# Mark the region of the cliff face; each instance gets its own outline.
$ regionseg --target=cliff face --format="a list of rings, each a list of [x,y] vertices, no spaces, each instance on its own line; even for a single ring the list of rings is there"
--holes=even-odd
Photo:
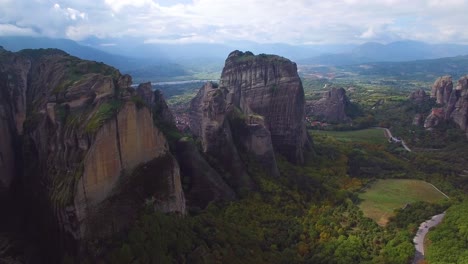
[[[245,187],[251,187],[251,181],[246,171],[237,147],[235,146],[231,127],[228,118],[231,110],[228,106],[226,99],[229,91],[214,86],[211,82],[207,82],[199,91],[196,97],[191,101],[190,112],[190,126],[193,133],[200,139],[202,146],[202,151],[217,160],[215,166],[225,171],[224,175],[227,175],[226,180],[233,188],[238,189]]]
[[[431,113],[426,119],[424,126],[426,128],[431,128],[437,125],[443,120],[452,120],[464,131],[468,134],[468,74],[458,80],[455,90],[453,90],[453,84],[450,76],[439,77],[433,85],[431,97],[436,98],[438,103],[442,105],[443,107],[433,109]]]
[[[287,59],[278,56],[261,54],[256,56],[249,52],[243,53],[239,51],[234,51],[227,57],[220,81],[220,89],[226,89],[229,93],[227,100],[230,104],[240,109],[244,115],[256,114],[263,117],[265,126],[269,130],[274,148],[292,162],[300,163],[304,161],[303,153],[309,142],[305,127],[304,102],[304,94],[302,84],[297,72],[296,64]]]
[[[16,160],[16,149],[19,147],[18,142],[18,135],[21,135],[23,131],[23,125],[26,115],[26,97],[27,73],[31,67],[31,62],[20,56],[10,54],[0,47],[0,58],[2,62],[0,65],[0,92],[0,179],[0,193],[7,192],[10,187],[14,177],[17,172],[19,165]]]
[[[227,184],[223,178],[205,159],[193,143],[185,138],[181,138],[176,145],[176,151],[180,166],[181,172],[188,181],[186,183],[185,194],[187,201],[187,205],[193,207],[198,207],[203,208],[207,206],[209,202],[217,200],[232,200],[236,198],[236,194]]]
[[[180,181],[179,166],[168,150],[167,141],[158,128],[154,126],[152,112],[139,94],[145,94],[140,89],[138,93],[131,87],[131,76],[122,75],[115,69],[100,63],[84,61],[57,50],[29,50],[13,53],[2,50],[0,54],[0,154],[0,185],[7,190],[12,181],[17,181],[22,187],[34,217],[47,228],[58,231],[49,235],[55,236],[58,247],[67,247],[71,243],[83,243],[97,234],[90,232],[99,222],[89,220],[108,211],[106,205],[111,197],[117,197],[122,193],[131,193],[120,185],[133,181],[136,169],[155,160],[166,159],[165,163],[159,163],[159,169],[148,172],[143,180],[153,179],[146,186],[145,196],[128,195],[127,200],[142,203],[144,198],[159,196],[154,206],[169,211],[185,212],[185,203]],[[151,96],[148,100],[150,105],[160,105]],[[118,216],[128,222],[134,215]],[[126,224],[113,225],[113,233]],[[21,137],[22,148],[14,148]]]
[[[436,98],[436,102],[439,104],[446,104],[448,101],[452,92],[453,87],[452,78],[451,76],[442,76],[437,79],[434,84],[431,91],[431,97]]]
[[[346,108],[349,106],[350,102],[346,95],[345,89],[341,88],[337,88],[333,87],[329,92],[325,92],[320,100],[308,102],[306,107],[308,115],[316,117],[324,121],[334,123],[348,121],[351,119],[346,115]]]
[[[429,104],[433,104],[429,100],[430,98],[428,94],[422,89],[418,89],[414,91],[408,96],[408,98],[411,102],[413,105],[416,112],[415,116],[413,118],[412,124],[416,126],[422,126],[425,122],[425,115],[428,110]],[[435,122],[435,120],[427,120],[428,124],[431,123]]]
[[[272,55],[261,55],[255,56],[249,52],[233,51],[227,58],[222,74],[219,86],[209,83],[202,87],[191,103],[190,129],[201,141],[203,152],[214,158],[225,168],[230,176],[227,181],[236,188],[249,186],[251,182],[246,172],[243,157],[251,154],[267,169],[268,173],[274,176],[279,174],[276,164],[275,151],[279,152],[292,162],[300,163],[304,161],[303,153],[310,143],[305,129],[304,116],[304,95],[302,85],[297,73],[296,64],[284,58]]]

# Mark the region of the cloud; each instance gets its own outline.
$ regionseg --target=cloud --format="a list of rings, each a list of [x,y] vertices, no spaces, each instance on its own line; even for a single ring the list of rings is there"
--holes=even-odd
[[[18,27],[25,33],[29,32],[52,37],[63,37],[78,40],[90,37],[107,38],[133,37],[145,39],[149,42],[180,43],[193,42],[225,42],[246,40],[263,43],[281,42],[293,44],[310,43],[361,43],[365,41],[377,41],[386,42],[401,39],[411,39],[430,42],[449,42],[468,43],[468,32],[465,28],[466,16],[465,12],[468,8],[468,0],[379,0],[332,0],[326,1],[304,0],[285,0],[281,1],[251,0],[222,1],[216,0],[183,0],[179,1],[159,0],[33,0],[0,0],[2,7],[0,11],[0,24]]]
[[[38,34],[31,29],[29,28],[24,28],[18,27],[14,25],[8,24],[0,24],[0,36],[34,36]]]

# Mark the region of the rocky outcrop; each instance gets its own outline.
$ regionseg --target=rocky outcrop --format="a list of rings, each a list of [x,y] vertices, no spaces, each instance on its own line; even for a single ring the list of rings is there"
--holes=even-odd
[[[156,119],[154,120],[158,123],[162,123],[167,126],[174,126],[175,122],[174,117],[165,100],[163,95],[160,90],[153,90],[151,83],[147,82],[148,83],[142,83],[137,87],[136,91],[139,96],[139,98],[143,100],[146,106],[148,106],[152,111]]]
[[[409,99],[411,104],[411,108],[416,112],[415,116],[413,118],[412,125],[419,126],[423,126],[425,122],[425,118],[431,106],[435,103],[431,101],[429,95],[422,89],[418,89],[414,91],[408,96],[408,100]],[[431,124],[432,123],[437,122],[434,118],[430,118],[432,119],[427,121],[427,125]]]
[[[225,179],[234,189],[238,190],[244,187],[251,188],[252,184],[238,150],[234,142],[233,134],[231,129],[231,125],[228,118],[231,112],[235,108],[229,107],[226,98],[229,93],[227,89],[221,88],[208,81],[199,91],[195,98],[191,101],[190,112],[190,128],[194,135],[200,139],[203,153],[213,158],[212,161],[216,161],[216,164],[211,164],[221,170],[226,175]]]
[[[419,89],[414,91],[410,94],[409,99],[415,102],[422,102],[428,99],[429,97],[426,92],[422,89]]]
[[[451,95],[447,107],[447,112],[450,113],[450,117],[460,128],[466,132],[468,137],[468,75],[466,75],[459,79],[456,86],[455,91]]]
[[[306,107],[308,116],[312,116],[322,121],[333,123],[346,122],[350,120],[346,113],[346,109],[349,107],[350,103],[349,99],[347,98],[345,89],[341,88],[337,88],[333,87],[328,91],[323,93],[322,98],[316,101],[308,101]]]
[[[209,202],[219,200],[232,200],[236,198],[235,192],[228,186],[223,178],[205,159],[193,143],[186,138],[182,138],[177,142],[176,149],[177,157],[180,163],[181,173],[184,177],[185,190],[186,190],[185,194],[187,201],[187,205],[191,207],[196,207],[203,208],[207,206]]]
[[[431,110],[431,112],[424,122],[424,128],[430,129],[437,126],[438,125],[444,120],[445,113],[443,108],[435,108]]]
[[[468,134],[468,74],[458,80],[456,88],[453,91],[453,84],[450,76],[439,77],[434,84],[431,96],[432,97],[437,99],[437,103],[442,104],[443,107],[433,109],[431,114],[428,116],[424,125],[425,128],[431,128],[437,125],[444,120],[451,120],[457,124],[460,128]]]
[[[439,104],[446,104],[448,101],[453,88],[452,77],[450,76],[442,76],[444,77],[440,77],[437,79],[432,87],[431,93],[431,97],[436,98],[436,102]]]
[[[131,86],[131,76],[122,75],[115,69],[100,63],[78,59],[58,50],[29,50],[13,53],[2,50],[0,54],[0,165],[1,172],[0,185],[7,190],[11,182],[17,180],[23,191],[33,216],[43,228],[44,232],[56,230],[47,234],[52,241],[56,241],[55,249],[64,247],[72,251],[85,246],[88,240],[110,235],[131,222],[139,206],[147,199],[154,199],[154,206],[165,211],[185,212],[185,202],[180,179],[179,165],[174,157],[170,154],[166,138],[154,123],[155,116],[149,107],[162,105],[162,100],[143,87],[136,92]],[[16,148],[15,143],[21,137],[22,148]],[[115,201],[122,201],[122,207],[116,205]],[[144,182],[144,188],[134,182]],[[113,226],[110,230],[99,226]],[[122,208],[127,208],[123,214]]]
[[[246,172],[244,160],[246,156],[253,155],[271,175],[279,175],[274,152],[279,152],[292,162],[300,163],[304,161],[304,152],[309,146],[310,142],[305,128],[304,117],[304,95],[301,81],[297,74],[296,64],[282,57],[261,54],[256,56],[249,52],[234,51],[227,57],[219,85],[208,83],[202,87],[195,98],[191,101],[190,112],[190,128],[194,135],[200,139],[203,152],[212,157],[224,168],[229,176],[227,180],[235,189],[251,186],[251,181]]]
[[[296,64],[287,59],[278,56],[261,54],[256,56],[249,52],[243,53],[239,51],[233,51],[227,58],[222,72],[219,88],[229,90],[228,102],[241,110],[244,115],[256,114],[264,117],[265,126],[270,132],[274,149],[283,155],[289,160],[296,163],[304,162],[303,152],[309,147],[308,135],[305,128],[304,101],[304,94],[302,84],[297,72]]]

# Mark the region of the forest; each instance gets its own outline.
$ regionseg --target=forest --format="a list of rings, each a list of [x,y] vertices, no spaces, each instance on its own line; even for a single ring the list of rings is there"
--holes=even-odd
[[[455,222],[464,217],[459,208],[466,207],[465,195],[452,175],[453,165],[434,156],[423,153],[403,153],[399,147],[382,140],[351,140],[360,137],[352,134],[350,140],[331,134],[313,132],[314,152],[308,154],[306,166],[295,166],[283,158],[279,159],[281,178],[272,178],[264,173],[253,159],[249,160],[249,171],[254,178],[257,190],[241,194],[241,199],[231,202],[213,202],[205,210],[191,209],[185,217],[175,214],[166,215],[153,210],[150,201],[142,208],[138,221],[131,229],[118,235],[106,244],[97,244],[90,250],[98,254],[105,248],[113,248],[111,253],[95,256],[107,263],[402,263],[409,263],[415,254],[412,239],[420,222],[449,208],[446,221]],[[432,183],[452,198],[435,203],[422,201],[397,209],[386,225],[379,225],[373,220],[364,216],[359,206],[360,202],[359,193],[378,178],[403,178],[420,179]],[[445,262],[437,253],[449,243],[457,243],[461,247],[466,240],[462,233],[458,240],[448,241],[439,239],[451,232],[459,232],[452,224],[445,223],[436,233],[429,235],[434,242],[429,249],[431,260]],[[459,223],[461,231],[467,226]],[[461,213],[452,216],[452,211]],[[68,263],[74,263],[69,257]],[[453,256],[460,259],[464,256]]]

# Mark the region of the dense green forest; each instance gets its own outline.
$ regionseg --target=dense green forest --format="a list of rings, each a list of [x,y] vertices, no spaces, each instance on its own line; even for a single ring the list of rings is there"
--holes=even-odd
[[[131,229],[106,242],[99,242],[90,251],[107,263],[393,263],[407,263],[412,260],[414,253],[413,237],[419,223],[444,210],[455,201],[463,198],[463,193],[446,179],[450,165],[426,155],[404,153],[385,141],[345,140],[325,134],[314,134],[314,152],[308,154],[306,166],[294,166],[281,157],[279,161],[281,178],[272,178],[265,174],[254,160],[249,161],[249,170],[255,181],[257,190],[242,194],[239,200],[227,203],[211,203],[205,210],[193,209],[185,216],[155,212],[150,203],[142,207],[139,219]],[[377,178],[415,178],[431,182],[456,199],[434,204],[419,202],[397,210],[387,225],[381,226],[369,218],[365,217],[359,207],[358,193]],[[440,162],[435,171],[421,170],[421,165]],[[111,251],[103,250],[113,247]]]
[[[461,264],[468,263],[468,215],[468,201],[465,201],[452,206],[447,211],[444,221],[432,231],[430,232],[428,237],[430,242],[427,248],[426,257],[429,263],[456,263]]]

